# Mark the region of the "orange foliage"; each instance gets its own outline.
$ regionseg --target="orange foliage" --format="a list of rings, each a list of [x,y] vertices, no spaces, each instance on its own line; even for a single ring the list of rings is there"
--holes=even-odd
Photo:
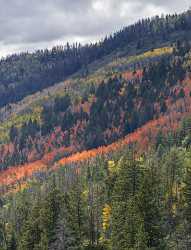
[[[30,177],[35,173],[41,171],[46,171],[51,165],[51,169],[55,170],[61,166],[66,164],[84,161],[97,156],[107,154],[111,152],[114,152],[132,143],[137,143],[137,150],[140,152],[144,152],[148,150],[150,146],[155,142],[158,132],[161,131],[165,134],[171,131],[172,132],[176,130],[179,126],[183,118],[190,115],[191,109],[191,99],[188,95],[183,99],[179,99],[176,103],[172,104],[168,100],[168,110],[166,114],[158,118],[147,123],[143,126],[132,133],[128,135],[123,139],[119,140],[111,145],[99,147],[99,148],[81,152],[75,153],[69,156],[63,158],[55,163],[53,163],[55,157],[59,152],[62,153],[66,152],[71,154],[75,149],[62,147],[64,148],[57,149],[47,154],[40,160],[22,166],[14,167],[8,169],[0,172],[0,187],[14,185],[19,182],[24,181]]]
[[[127,80],[131,80],[137,78],[141,79],[140,78],[142,77],[143,73],[143,71],[141,70],[136,70],[136,72],[128,71],[124,72],[122,75],[123,78]]]
[[[35,172],[37,172],[46,168],[46,165],[41,162],[43,161],[40,160],[33,163],[31,163],[20,166],[10,168],[4,171],[1,171],[0,176],[0,182],[1,186],[5,186],[12,185],[22,180],[31,176]]]
[[[179,113],[175,113],[168,115],[163,116],[158,119],[149,122],[145,125],[127,136],[122,140],[120,140],[108,146],[103,146],[96,149],[89,150],[87,151],[79,152],[67,157],[65,157],[54,164],[53,169],[57,169],[57,168],[66,164],[84,161],[97,156],[107,154],[116,151],[121,148],[131,143],[138,142],[138,147],[140,151],[145,151],[148,149],[152,139],[154,140],[158,132],[161,128],[165,133],[171,130],[176,129],[180,120],[182,120],[183,115],[180,111]],[[49,164],[53,159],[58,152],[58,150],[54,150],[56,151],[45,155],[42,160],[39,160],[35,162],[23,165],[24,166],[13,167],[1,172],[0,173],[0,186],[6,186],[13,185],[18,182],[26,179],[32,176],[35,172],[47,170]],[[59,149],[60,153],[63,150]]]
[[[26,164],[15,167],[11,167],[4,171],[1,171],[0,174],[0,186],[6,186],[13,185],[32,176],[33,174],[37,172],[46,170],[49,166],[49,164],[53,163],[54,158],[60,153],[61,154],[67,153],[68,154],[72,152],[74,150],[71,148],[67,148],[63,147],[63,148],[58,149],[47,154],[40,160],[30,163],[26,163]]]

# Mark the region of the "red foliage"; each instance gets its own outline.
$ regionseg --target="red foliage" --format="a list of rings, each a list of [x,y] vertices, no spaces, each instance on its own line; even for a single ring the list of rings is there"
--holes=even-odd
[[[123,139],[109,145],[90,150],[76,153],[74,148],[66,148],[61,146],[64,139],[64,133],[58,128],[51,136],[47,142],[46,146],[48,149],[45,150],[46,153],[50,148],[51,152],[45,154],[43,158],[32,163],[26,164],[22,166],[13,167],[6,170],[0,172],[0,186],[8,186],[16,184],[25,180],[30,177],[36,172],[40,171],[44,171],[51,167],[51,169],[55,169],[66,164],[71,163],[79,162],[93,158],[99,155],[107,154],[118,150],[129,144],[133,143],[137,143],[137,148],[139,152],[143,152],[147,151],[152,144],[155,143],[156,137],[159,131],[161,131],[165,134],[169,132],[169,131],[173,132],[179,127],[180,123],[184,117],[189,116],[191,111],[191,100],[190,96],[186,94],[185,98],[180,99],[172,105],[170,98],[166,102],[168,109],[166,114],[158,118],[147,123],[143,126],[132,133],[128,135]],[[78,123],[73,132],[74,138],[78,135],[78,131],[80,131],[84,124]],[[186,80],[182,82],[180,87],[191,87],[191,81],[188,79],[184,79]],[[69,154],[74,153],[71,155],[63,158],[55,162],[55,156],[59,154]],[[58,137],[56,141],[58,142],[60,140],[59,148],[54,145],[55,137]],[[11,145],[6,147],[7,151],[11,150]],[[107,131],[108,134],[112,132],[118,132],[116,127],[116,131]]]
[[[108,146],[99,147],[99,148],[81,152],[79,152],[67,157],[65,157],[53,164],[54,159],[58,153],[71,152],[73,151],[73,148],[64,148],[56,149],[50,153],[46,154],[42,159],[22,166],[13,167],[1,172],[0,173],[0,186],[6,186],[13,185],[30,177],[36,172],[40,171],[44,171],[49,168],[50,164],[52,164],[52,169],[57,169],[57,168],[66,164],[84,161],[94,157],[116,151],[125,146],[131,143],[137,143],[138,149],[140,152],[144,152],[148,150],[150,145],[155,142],[156,137],[160,129],[166,134],[167,132],[176,130],[179,125],[181,120],[186,116],[190,114],[191,108],[191,98],[187,98],[183,100],[180,100],[175,104],[171,106],[171,112],[155,120],[150,121],[145,125],[134,132],[128,135],[123,139],[116,142]]]
[[[124,72],[122,75],[123,78],[127,80],[131,80],[136,78],[140,78],[138,79],[142,78],[143,72],[142,70],[136,70],[135,72],[129,71]]]

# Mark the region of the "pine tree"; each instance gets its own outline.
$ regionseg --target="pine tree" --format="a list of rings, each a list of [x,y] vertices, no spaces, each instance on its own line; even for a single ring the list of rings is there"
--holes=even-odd
[[[143,170],[138,161],[131,159],[127,158],[120,162],[121,166],[116,180],[112,197],[112,214],[111,218],[112,224],[112,242],[113,250],[134,249],[145,249],[146,235],[144,231],[144,222],[139,211],[138,206],[137,195],[140,188],[141,183],[143,174]]]
[[[191,248],[191,239],[190,241],[191,233],[191,169],[190,164],[187,168],[185,180],[184,184],[184,188],[183,190],[185,203],[184,206],[184,216],[186,224],[185,227],[187,241],[186,239],[187,250]]]
[[[184,159],[184,155],[182,151],[174,147],[173,147],[168,154],[164,159],[165,161],[164,165],[164,170],[165,172],[163,173],[164,177],[164,183],[166,196],[166,200],[167,214],[169,230],[174,230],[175,225],[176,223],[175,219],[176,215],[176,208],[179,202],[179,191],[181,188],[181,183],[183,178],[184,166],[183,167]]]
[[[52,188],[54,189],[50,191],[45,199],[44,204],[43,202],[42,207],[40,210],[40,217],[39,215],[40,225],[39,225],[41,232],[43,232],[42,236],[43,235],[46,234],[46,236],[48,239],[49,243],[50,243],[55,240],[54,239],[55,231],[54,233],[56,223],[59,215],[60,209],[60,199],[61,199],[59,190],[56,189],[56,188]]]
[[[145,176],[142,184],[140,190],[138,197],[139,206],[139,210],[143,219],[144,223],[144,229],[147,236],[147,247],[152,249],[152,248],[161,250],[165,248],[165,245],[163,239],[165,234],[164,233],[164,228],[161,226],[163,225],[162,214],[161,196],[161,192],[160,188],[159,181],[160,176],[156,176],[156,172],[152,172],[149,168],[145,173]]]
[[[17,248],[17,244],[15,236],[15,233],[13,232],[11,232],[11,234],[8,240],[7,245],[7,249],[5,250],[16,250]]]
[[[140,162],[132,158],[132,155],[129,156],[124,158],[119,161],[120,166],[119,167],[120,169],[118,173],[117,180],[116,180],[114,189],[113,198],[114,201],[121,201],[126,200],[136,194],[140,187],[143,175],[143,170],[140,164]]]
[[[55,238],[54,242],[51,243],[49,249],[52,250],[56,249],[57,250],[78,250],[82,249],[81,246],[80,242],[79,242],[77,237],[76,239],[76,234],[75,229],[72,224],[68,217],[68,215],[70,214],[66,213],[59,217],[55,230]]]
[[[2,247],[2,250],[4,250],[6,245],[6,235],[5,228],[5,224],[1,218],[0,223],[0,250]]]
[[[82,249],[82,245],[85,238],[86,231],[85,224],[86,220],[84,212],[84,207],[83,200],[80,187],[80,183],[78,183],[79,185],[77,189],[77,184],[76,182],[73,186],[72,184],[71,190],[64,194],[63,194],[60,205],[60,211],[59,216],[56,221],[56,224],[54,228],[54,240],[50,245],[50,249],[71,250],[78,250]]]
[[[40,215],[40,204],[35,204],[32,210],[30,215],[26,221],[24,223],[21,234],[20,241],[19,240],[18,250],[33,250],[36,245],[37,247],[41,239],[41,231],[39,225],[40,227],[40,219],[39,221]]]
[[[119,204],[113,203],[112,216],[112,249],[115,250],[121,249],[119,250],[133,249],[142,250],[146,249],[147,236],[146,235],[144,229],[144,222],[139,211],[137,204],[138,203],[136,197],[133,197],[128,200],[123,202],[122,200]]]
[[[34,249],[35,250],[48,250],[49,249],[48,244],[49,246],[49,241],[47,237],[47,235],[45,232],[41,233],[40,240],[41,241],[37,244],[35,244]]]

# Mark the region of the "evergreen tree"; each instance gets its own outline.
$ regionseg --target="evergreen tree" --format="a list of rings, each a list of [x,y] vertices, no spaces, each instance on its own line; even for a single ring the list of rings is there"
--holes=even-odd
[[[69,213],[65,211],[66,213],[59,217],[56,225],[55,232],[55,238],[54,242],[51,243],[49,249],[52,250],[56,249],[57,250],[82,250],[81,245],[77,238],[76,237],[76,229],[69,219],[68,216],[70,217]]]
[[[112,218],[111,216],[112,224],[112,245],[114,250],[121,249],[146,249],[146,235],[144,231],[144,222],[139,211],[138,206],[137,195],[140,188],[141,183],[143,174],[143,170],[139,162],[133,159],[129,158],[125,158],[120,162],[121,168],[119,172],[115,183],[114,190],[112,196]]]
[[[119,250],[133,249],[142,250],[146,249],[147,236],[146,235],[144,229],[144,222],[138,209],[137,204],[138,203],[136,197],[132,197],[125,201],[122,201],[118,203],[113,203],[112,208],[112,249],[115,250],[121,249]]]
[[[163,226],[164,220],[163,222],[162,204],[162,200],[159,176],[156,175],[157,172],[151,171],[149,168],[145,173],[144,179],[142,184],[140,190],[138,197],[139,206],[139,210],[143,219],[144,227],[145,232],[147,236],[147,240],[146,242],[148,249],[161,249],[159,250],[165,249],[165,245],[164,240],[165,232]]]
[[[184,184],[185,184],[183,192],[184,192],[184,197],[185,201],[184,208],[184,217],[186,224],[186,232],[185,232],[187,236],[186,239],[186,243],[187,249],[191,248],[191,239],[190,241],[191,235],[191,169],[190,164],[187,168],[185,180]]]
[[[5,226],[3,221],[3,217],[0,221],[0,249],[4,250],[6,246],[6,235]]]
[[[8,240],[7,245],[7,249],[5,250],[17,250],[17,244],[15,234],[14,232],[11,232],[11,234]]]

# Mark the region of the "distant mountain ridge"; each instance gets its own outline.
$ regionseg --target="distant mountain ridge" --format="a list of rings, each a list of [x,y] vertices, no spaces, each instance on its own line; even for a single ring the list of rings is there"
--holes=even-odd
[[[10,56],[0,61],[0,106],[19,101],[28,95],[43,89],[65,79],[72,74],[80,70],[86,75],[88,72],[88,65],[93,62],[115,52],[119,55],[132,54],[139,50],[147,49],[154,47],[158,47],[162,44],[175,42],[178,39],[190,38],[191,32],[191,11],[189,10],[179,15],[168,15],[165,17],[154,17],[156,18],[142,20],[133,25],[129,26],[97,43],[84,46],[77,44],[70,46],[68,43],[65,48],[60,46],[52,48],[52,50],[39,50],[34,53],[23,53]]]

